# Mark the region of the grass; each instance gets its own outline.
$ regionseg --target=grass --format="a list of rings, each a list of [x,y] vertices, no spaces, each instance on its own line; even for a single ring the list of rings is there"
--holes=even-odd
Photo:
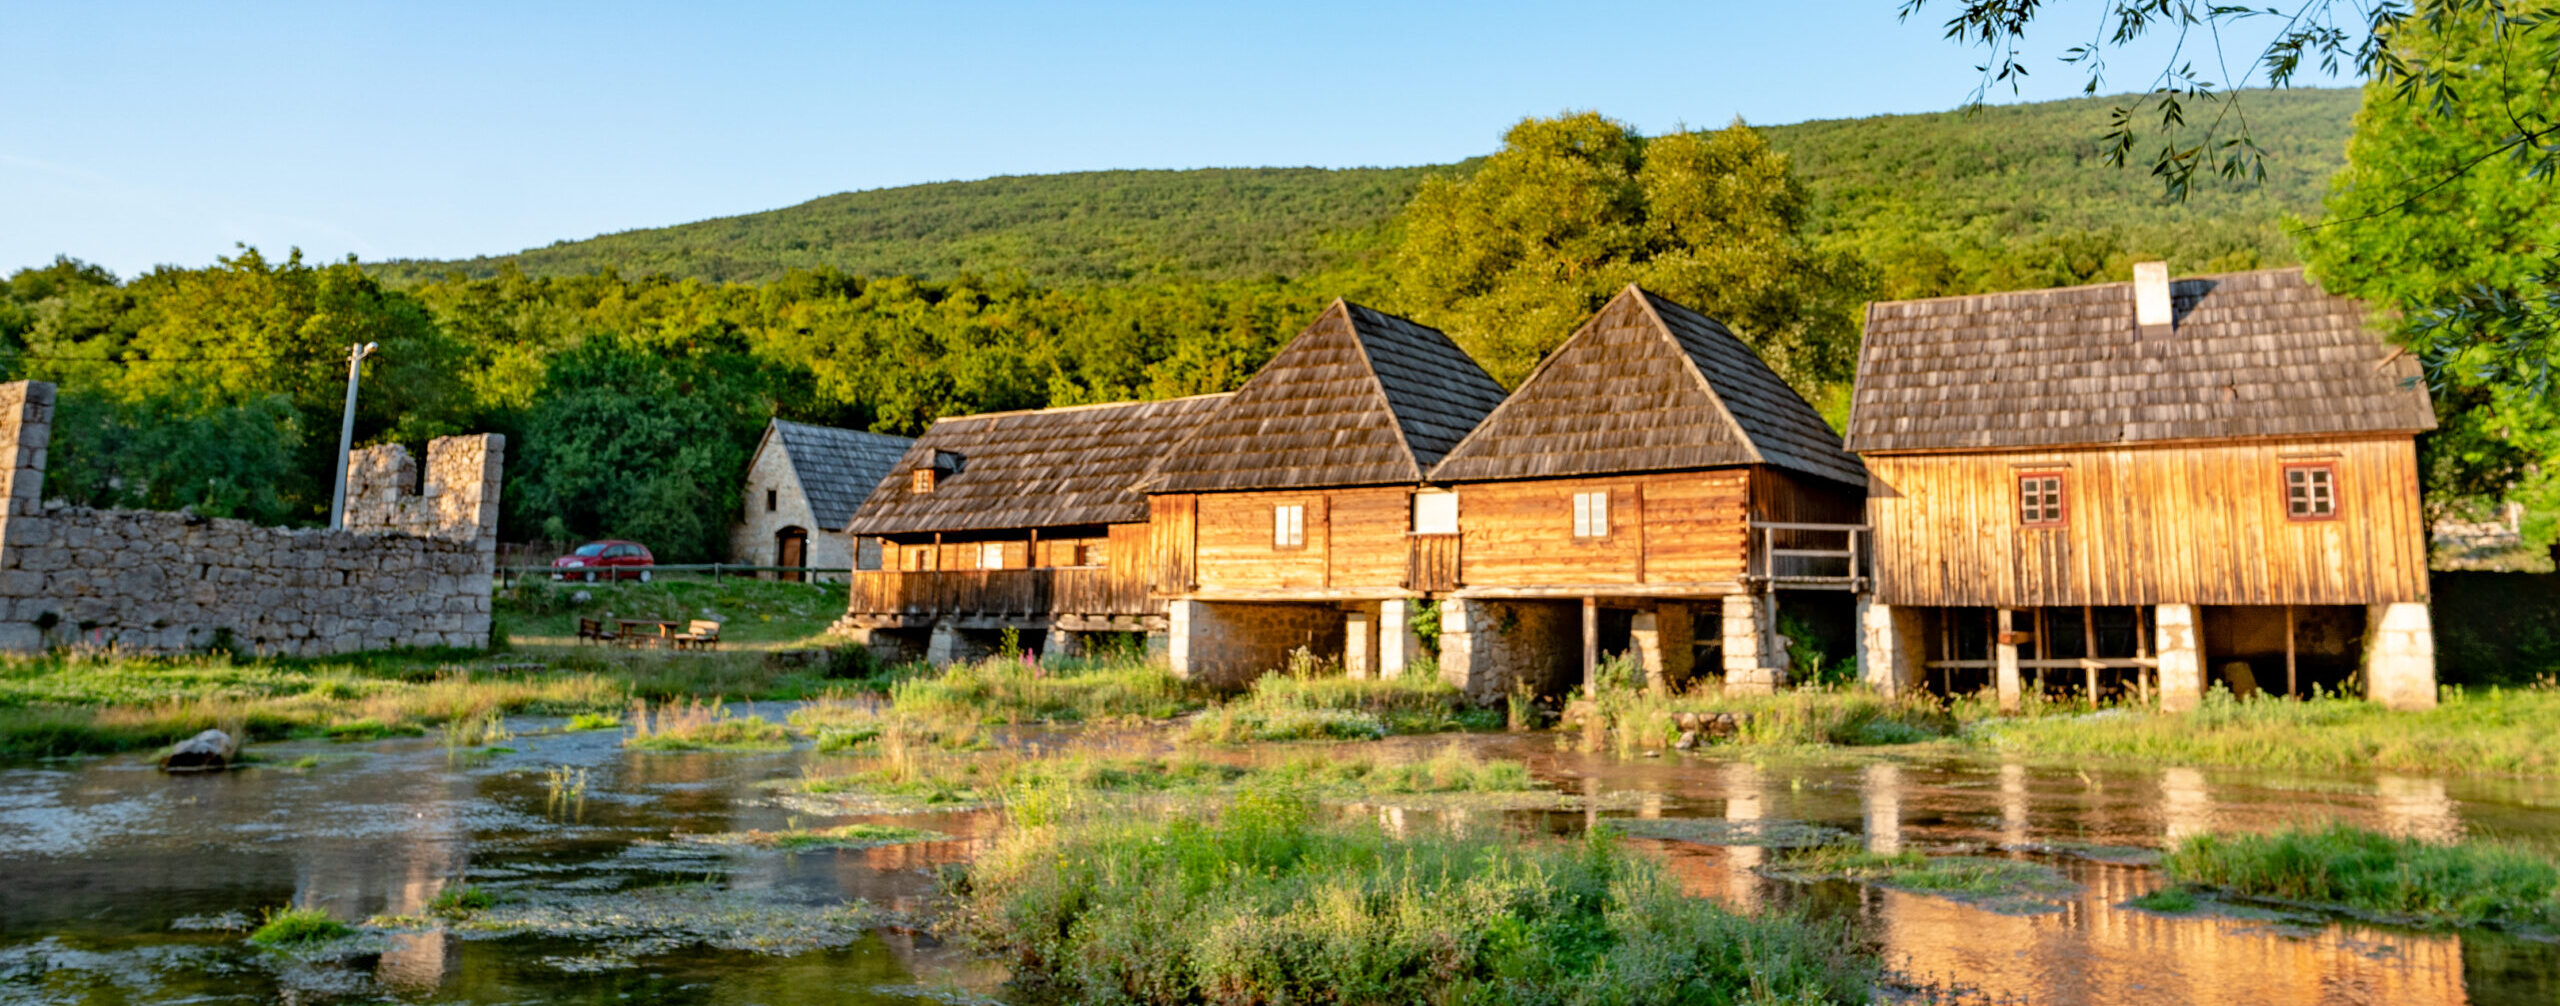
[[[2160,888],[2129,900],[2128,904],[2140,909],[2167,914],[2184,914],[2194,911],[2199,907],[2200,901],[2194,892],[2186,887],[2174,885]]]
[[[1249,788],[1214,813],[1130,814],[1113,805],[1015,807],[1010,827],[955,890],[957,926],[981,948],[1009,955],[1018,983],[1049,999],[1116,1002],[1861,1003],[1869,1001],[1877,964],[1839,928],[1780,916],[1742,914],[1680,895],[1658,865],[1601,835],[1575,841],[1490,832],[1463,834],[1422,828],[1399,838],[1369,818],[1340,819],[1284,788]]]
[[[2267,698],[2238,699],[2217,688],[2195,710],[2178,715],[2130,707],[2089,716],[2046,716],[1990,722],[1978,731],[1979,742],[2004,752],[2037,757],[2122,760],[2153,764],[2229,765],[2265,770],[2429,772],[2522,776],[2560,775],[2560,745],[2550,741],[2555,725],[2560,725],[2560,689],[2541,686],[2524,688],[2444,689],[2440,708],[2423,712],[2393,712],[2357,698],[2325,697],[2296,701]]]
[[[580,732],[621,728],[622,722],[619,716],[605,713],[579,713],[569,718],[562,728],[565,732]]]
[[[830,753],[854,749],[878,740],[884,732],[884,723],[876,704],[853,699],[841,693],[831,693],[803,704],[789,713],[785,720],[793,730],[812,739],[817,752]]]
[[[251,934],[250,941],[261,946],[276,948],[300,947],[329,941],[349,935],[354,931],[319,908],[285,908],[266,910],[262,922]]]
[[[1390,735],[1502,729],[1505,725],[1503,712],[1469,706],[1461,692],[1432,676],[1410,674],[1392,679],[1355,679],[1327,673],[1296,658],[1288,671],[1262,676],[1242,696],[1201,713],[1186,731],[1185,739],[1197,743],[1231,744],[1266,741],[1373,739]]]
[[[1799,877],[1841,879],[1937,895],[2005,911],[2052,910],[2060,899],[2077,888],[2050,865],[2019,860],[1968,856],[1929,857],[1910,849],[1891,854],[1870,852],[1844,843],[1789,850],[1771,870],[1775,873]]]
[[[831,828],[775,831],[751,831],[702,836],[685,836],[690,839],[715,844],[749,845],[791,851],[840,848],[859,849],[944,839],[948,837],[940,833],[918,829],[869,823],[854,823]]]
[[[496,899],[489,891],[465,884],[445,888],[429,901],[426,909],[430,915],[448,918],[461,918],[493,907]]]
[[[869,766],[849,773],[805,777],[796,788],[815,795],[852,792],[908,799],[927,804],[971,803],[1059,794],[1225,794],[1247,786],[1283,786],[1324,799],[1349,799],[1382,795],[1528,792],[1538,785],[1521,762],[1486,759],[1454,744],[1418,761],[1302,755],[1260,765],[1229,764],[1198,757],[1104,756],[1082,753],[1027,759],[1006,751],[961,755],[930,753],[902,758],[885,755]]]
[[[2163,858],[2163,871],[2175,881],[2246,897],[2338,908],[2431,927],[2488,926],[2542,928],[2560,926],[2560,867],[2545,857],[2507,846],[2478,842],[2435,844],[2336,824],[2320,830],[2293,830],[2261,835],[2191,835]]]
[[[1729,738],[1702,738],[1703,742],[1763,747],[1867,746],[1928,742],[1955,734],[1966,710],[1923,695],[1890,700],[1858,687],[1803,687],[1766,695],[1729,695],[1710,682],[1682,692],[1658,694],[1630,687],[1604,689],[1596,706],[1608,727],[1611,742],[1621,755],[1670,748],[1681,734],[1677,719],[1682,714],[1734,713],[1741,719],[1738,731]]]
[[[940,674],[894,681],[890,690],[892,708],[903,717],[948,725],[1007,724],[1034,722],[1099,722],[1170,717],[1197,705],[1187,688],[1161,661],[1116,654],[1108,657],[1055,659],[1045,662],[999,656],[948,666]]]
[[[626,747],[644,750],[774,750],[788,747],[790,742],[784,725],[752,715],[735,715],[722,700],[689,699],[651,707],[647,702],[635,700],[628,718],[632,732],[623,740]]]
[[[518,645],[573,646],[578,618],[638,618],[686,621],[702,617],[723,622],[722,646],[750,649],[788,649],[827,645],[826,628],[844,612],[843,586],[727,577],[717,582],[685,576],[671,576],[644,583],[625,581],[555,583],[543,578],[521,578],[495,596],[494,613],[499,624]],[[572,600],[580,592],[589,596],[584,604]]]

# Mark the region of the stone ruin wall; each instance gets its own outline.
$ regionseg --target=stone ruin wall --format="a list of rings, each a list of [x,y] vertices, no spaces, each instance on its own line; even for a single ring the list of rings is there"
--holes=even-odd
[[[54,386],[40,381],[0,385],[0,650],[30,653],[66,644],[153,653],[196,651],[224,645],[261,655],[312,656],[394,647],[484,647],[489,641],[503,436],[440,437],[430,445],[423,481],[407,449],[394,445],[364,449],[350,460],[347,531],[277,528],[180,512],[93,509],[43,502],[42,484],[54,402]]]

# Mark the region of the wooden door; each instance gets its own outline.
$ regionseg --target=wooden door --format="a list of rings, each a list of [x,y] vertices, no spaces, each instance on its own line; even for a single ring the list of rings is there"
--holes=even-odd
[[[776,575],[777,579],[795,582],[803,581],[806,575],[797,568],[806,566],[807,531],[797,527],[788,527],[777,533],[776,566],[787,568]]]

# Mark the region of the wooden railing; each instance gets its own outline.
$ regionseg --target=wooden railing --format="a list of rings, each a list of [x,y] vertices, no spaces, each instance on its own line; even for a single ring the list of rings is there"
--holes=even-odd
[[[1867,525],[1779,522],[1752,522],[1751,527],[1750,580],[1768,586],[1862,589],[1870,576],[1871,530]]]
[[[1408,563],[1403,585],[1406,589],[1432,592],[1454,590],[1459,586],[1461,536],[1457,534],[1413,534],[1408,536],[1409,546]]]
[[[1142,615],[1163,613],[1165,602],[1149,598],[1143,586],[1114,578],[1110,569],[1100,567],[937,571],[858,571],[852,574],[849,611],[857,614],[1034,616],[1051,615]]]

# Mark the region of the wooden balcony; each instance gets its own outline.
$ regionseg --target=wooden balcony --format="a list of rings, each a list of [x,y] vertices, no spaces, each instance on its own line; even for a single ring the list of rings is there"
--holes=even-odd
[[[1150,598],[1144,581],[1103,567],[1070,567],[1062,568],[934,571],[857,571],[851,574],[848,615],[858,620],[927,621],[940,618],[1012,620],[1085,619],[1160,616],[1166,611],[1166,601]]]
[[[1445,592],[1459,587],[1461,534],[1413,534],[1408,536],[1409,548],[1407,568],[1403,583],[1405,589],[1429,592]]]
[[[1864,590],[1871,579],[1871,529],[1868,525],[1773,522],[1753,522],[1750,526],[1749,582],[1763,587]]]

